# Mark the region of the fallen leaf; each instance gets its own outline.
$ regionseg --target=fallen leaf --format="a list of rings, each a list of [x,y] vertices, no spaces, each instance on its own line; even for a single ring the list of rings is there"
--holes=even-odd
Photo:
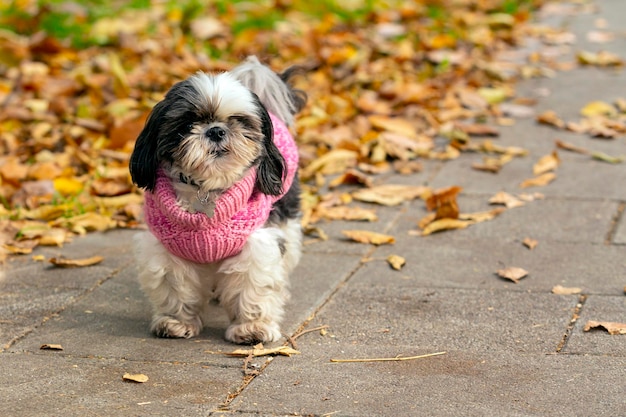
[[[499,277],[510,280],[517,284],[520,280],[524,278],[528,275],[528,271],[518,267],[508,267],[503,269],[497,270],[496,273]]]
[[[617,55],[613,53],[606,51],[601,51],[596,53],[585,51],[579,51],[577,55],[578,62],[584,65],[591,65],[603,67],[618,66],[624,65],[624,61]]]
[[[592,152],[584,148],[580,147],[579,147],[570,143],[559,140],[556,140],[555,143],[558,148],[582,154],[589,154]]]
[[[612,105],[603,101],[592,101],[583,107],[580,111],[581,115],[588,117],[599,116],[612,116],[617,114],[617,109]]]
[[[443,218],[434,221],[428,224],[423,230],[421,234],[423,236],[427,236],[433,233],[449,230],[453,230],[462,229],[466,228],[474,223],[470,221],[448,218]]]
[[[90,266],[95,265],[103,261],[104,258],[101,256],[94,256],[89,258],[77,259],[53,258],[49,259],[50,263],[57,267],[79,267]]]
[[[507,208],[511,208],[520,207],[526,204],[518,198],[508,193],[501,191],[493,196],[488,200],[489,204],[499,204],[503,205]]]
[[[395,244],[395,239],[393,236],[364,230],[345,230],[341,232],[343,235],[356,242],[377,245],[375,246],[386,244]]]
[[[378,220],[375,210],[358,207],[339,206],[335,207],[322,208],[318,210],[320,216],[326,219],[331,220],[362,221],[368,221],[372,222]]]
[[[436,190],[426,200],[426,208],[430,211],[436,210],[436,215],[435,219],[441,219],[445,218],[454,219],[458,218],[459,210],[456,198],[458,193],[462,191],[462,187],[457,186],[453,186],[447,188]]]
[[[593,151],[591,154],[592,158],[596,160],[613,164],[618,164],[624,161],[624,157],[617,157],[609,155],[603,152],[597,151]]]
[[[506,211],[506,208],[496,208],[486,211],[477,212],[471,213],[460,213],[457,219],[469,221],[473,223],[478,223],[491,220],[493,219],[505,211]]]
[[[354,169],[350,169],[338,177],[332,180],[329,184],[329,188],[334,188],[340,185],[355,185],[353,184],[362,185],[368,187],[372,187],[372,178],[361,172]]]
[[[294,349],[287,346],[281,346],[273,348],[264,348],[262,344],[260,344],[253,347],[253,349],[237,349],[231,352],[224,353],[229,356],[242,357],[246,357],[250,356],[256,357],[272,355],[281,355],[290,357],[292,355],[301,353],[299,351]]]
[[[143,374],[135,374],[125,373],[122,378],[125,381],[133,382],[138,383],[144,383],[148,381],[149,377]]]
[[[543,174],[536,177],[524,180],[520,185],[521,188],[524,188],[540,186],[544,186],[552,182],[556,178],[556,174],[552,172],[548,172]]]
[[[626,334],[626,323],[608,322],[602,322],[589,320],[585,325],[583,330],[586,332],[590,331],[592,329],[596,329],[600,328],[605,330],[611,335],[622,335]]]
[[[560,163],[560,160],[556,151],[553,151],[551,154],[543,156],[539,160],[533,167],[533,174],[536,176],[552,171],[556,170]]]
[[[399,270],[404,266],[406,262],[405,258],[402,257],[398,255],[392,255],[394,254],[387,256],[386,260],[391,267],[395,270]]]
[[[556,112],[552,111],[553,110],[549,110],[542,113],[537,116],[537,120],[540,124],[544,124],[562,129],[565,127],[565,123],[557,116]]]
[[[528,249],[532,250],[537,246],[539,242],[537,240],[527,237],[522,241],[522,242],[524,246],[526,246]]]
[[[40,347],[41,350],[55,350],[60,351],[64,350],[61,344],[42,344]]]
[[[564,287],[560,285],[556,285],[551,290],[553,294],[562,295],[570,295],[579,294],[583,291],[582,290],[581,288],[573,287]]]
[[[335,149],[318,158],[311,162],[308,166],[301,170],[301,175],[304,180],[311,178],[318,172],[328,175],[341,173],[352,167],[356,166],[358,154],[354,151],[343,149]]]
[[[393,206],[427,195],[430,191],[430,187],[404,185],[386,184],[356,191],[352,193],[353,198],[360,201],[379,204],[387,206]]]

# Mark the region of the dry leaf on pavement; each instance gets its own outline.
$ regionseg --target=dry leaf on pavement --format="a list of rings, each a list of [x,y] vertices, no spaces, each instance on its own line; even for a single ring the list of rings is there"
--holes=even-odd
[[[387,206],[394,206],[406,201],[410,201],[417,198],[422,198],[430,192],[430,188],[422,186],[399,185],[393,184],[386,184],[356,191],[352,193],[352,197],[357,200],[365,202],[375,203]]]
[[[593,329],[603,329],[607,331],[611,335],[626,335],[626,323],[610,322],[602,322],[589,320],[585,325],[583,331],[587,332]]]
[[[58,344],[42,344],[40,347],[41,350],[53,350],[62,351],[63,349],[62,345]]]
[[[101,256],[92,256],[94,257],[79,259],[53,258],[49,259],[49,262],[55,266],[64,268],[67,267],[82,267],[95,265],[103,261],[104,258]]]
[[[342,233],[343,235],[356,242],[376,245],[391,244],[395,243],[395,239],[393,236],[364,230],[343,230]]]
[[[427,236],[434,233],[442,231],[450,230],[463,229],[468,227],[474,223],[470,221],[448,218],[443,218],[433,221],[425,226],[421,233],[422,236]]]
[[[379,220],[375,210],[358,207],[337,206],[335,207],[322,207],[318,209],[318,215],[325,219],[332,220],[361,221],[366,221],[373,222]]]
[[[552,172],[548,172],[533,178],[527,179],[520,183],[520,188],[526,188],[531,187],[544,186],[552,182],[556,178],[556,174]]]
[[[488,200],[489,204],[499,205],[503,205],[507,208],[511,208],[520,207],[526,204],[518,198],[508,193],[502,191],[497,193]]]
[[[454,186],[434,191],[426,200],[426,208],[430,211],[435,210],[436,214],[435,219],[456,219],[459,215],[459,208],[456,199],[458,193],[462,191],[462,188],[457,186]]]
[[[264,348],[263,344],[259,344],[250,349],[237,349],[231,352],[224,353],[229,356],[242,357],[247,357],[251,355],[255,357],[274,355],[290,356],[296,354],[300,354],[299,351],[287,346],[281,346],[273,348]]]
[[[551,290],[553,294],[562,295],[571,295],[580,294],[582,291],[582,289],[577,287],[564,287],[560,285],[556,285]]]
[[[122,378],[125,381],[133,382],[138,383],[144,383],[148,381],[149,377],[143,374],[135,374],[125,373]]]
[[[522,241],[522,242],[524,246],[525,246],[529,249],[532,250],[537,246],[539,242],[537,240],[527,237]]]
[[[561,129],[565,127],[564,121],[560,119],[554,110],[549,110],[542,113],[537,116],[537,121],[541,124],[552,126]]]
[[[528,275],[528,271],[524,270],[523,268],[515,267],[506,267],[508,268],[501,269],[496,271],[496,274],[503,279],[507,279],[517,284],[520,280],[524,278]]]
[[[402,257],[398,255],[392,255],[394,254],[387,256],[386,260],[391,267],[395,270],[399,270],[404,266],[406,262],[405,258]]]
[[[556,170],[556,169],[560,164],[560,160],[556,151],[553,151],[552,153],[544,156],[540,158],[538,162],[533,166],[533,174],[536,176],[552,171]]]

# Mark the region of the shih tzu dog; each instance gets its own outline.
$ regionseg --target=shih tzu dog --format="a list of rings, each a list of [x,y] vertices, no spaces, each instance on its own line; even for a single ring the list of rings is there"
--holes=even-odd
[[[140,284],[154,308],[151,330],[159,337],[188,338],[198,335],[203,327],[203,311],[211,299],[217,299],[227,312],[230,322],[224,338],[236,343],[273,342],[281,337],[279,324],[283,316],[287,293],[288,275],[298,262],[301,254],[301,232],[299,220],[298,150],[288,129],[293,123],[295,114],[306,104],[306,94],[289,86],[296,69],[292,67],[279,75],[260,63],[256,57],[250,57],[231,71],[212,75],[200,72],[174,85],[154,108],[137,140],[130,162],[131,177],[137,186],[145,189],[145,220],[150,230],[137,235],[136,242]]]

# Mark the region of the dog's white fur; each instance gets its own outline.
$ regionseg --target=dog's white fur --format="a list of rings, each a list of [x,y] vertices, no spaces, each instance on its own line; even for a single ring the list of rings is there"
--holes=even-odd
[[[235,343],[274,342],[281,337],[279,325],[284,315],[284,306],[288,296],[288,275],[296,267],[301,255],[301,226],[298,218],[289,218],[280,222],[268,222],[264,227],[253,232],[238,255],[210,264],[198,264],[173,255],[150,231],[139,233],[135,239],[140,285],[152,304],[154,310],[151,330],[159,336],[186,338],[197,336],[203,328],[205,310],[211,299],[217,299],[225,309],[231,322],[225,334],[226,339]],[[254,113],[250,90],[254,92],[266,109],[291,126],[297,109],[291,98],[289,87],[272,71],[261,64],[256,57],[251,57],[229,73],[212,76],[200,73],[189,79],[194,89],[202,93],[202,97],[180,98],[194,101],[190,104],[197,109],[211,106],[218,109],[215,123],[211,125],[195,125],[174,156],[174,163],[168,167],[168,175],[174,179],[181,173],[201,181],[200,192],[207,195],[216,187],[226,188],[241,178],[261,150],[260,144],[231,128],[227,155],[218,159],[211,153],[217,145],[201,140],[203,129],[224,122],[230,114]],[[179,204],[193,213],[190,203],[200,191],[191,184],[178,182],[174,184]]]
[[[189,338],[198,335],[202,328],[205,309],[211,299],[218,299],[232,321],[224,336],[227,340],[237,343],[247,343],[253,341],[274,342],[281,337],[279,325],[284,316],[284,305],[288,297],[288,276],[298,263],[301,255],[301,229],[298,219],[288,221],[283,227],[264,227],[252,233],[240,254],[215,264],[196,264],[173,255],[149,232],[139,233],[135,239],[139,271],[139,282],[155,309],[151,327],[154,332],[165,327],[171,337]],[[285,242],[286,249],[284,258],[275,242],[281,239]]]

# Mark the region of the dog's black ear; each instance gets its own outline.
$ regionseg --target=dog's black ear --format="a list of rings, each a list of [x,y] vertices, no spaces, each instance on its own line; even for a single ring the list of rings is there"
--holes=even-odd
[[[159,167],[158,146],[158,140],[165,114],[168,108],[165,101],[161,101],[154,107],[149,116],[143,129],[139,135],[130,159],[129,168],[132,180],[138,187],[153,191],[156,183],[157,171]]]
[[[256,186],[258,190],[264,194],[276,196],[282,194],[283,188],[283,179],[286,168],[284,159],[274,142],[273,135],[273,125],[271,120],[269,114],[256,95],[254,95],[258,110],[258,114],[262,122],[262,129],[264,145],[264,155],[261,156],[257,172]]]

